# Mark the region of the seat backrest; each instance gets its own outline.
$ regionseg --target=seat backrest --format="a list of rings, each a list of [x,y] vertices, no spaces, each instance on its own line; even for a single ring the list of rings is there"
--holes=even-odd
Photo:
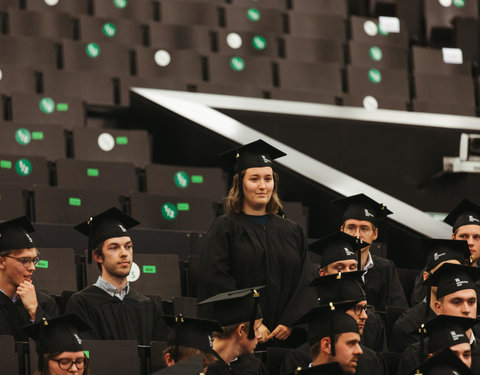
[[[288,12],[290,32],[291,35],[324,39],[334,39],[342,41],[345,41],[346,35],[346,22],[343,17],[335,15],[328,15],[294,12]]]
[[[36,83],[35,70],[31,67],[18,65],[4,64],[0,64],[1,79],[0,82],[0,93],[4,93],[8,94],[12,92],[21,92],[32,93],[32,94],[36,92]]]
[[[408,33],[405,25],[403,21],[400,21],[400,33],[387,33],[382,31],[379,26],[379,22],[377,18],[370,18],[355,16],[350,16],[351,26],[352,40],[360,42],[370,43],[373,45],[396,45],[404,48],[408,48]]]
[[[105,129],[75,128],[73,131],[73,148],[74,158],[80,160],[128,162],[133,163],[136,167],[143,168],[151,160],[150,149],[150,144],[148,132],[144,130],[127,130]]]
[[[150,47],[159,49],[163,48],[170,49],[190,49],[202,53],[209,53],[212,49],[212,39],[211,30],[209,27],[201,25],[182,25],[166,24],[155,22],[149,23],[150,39]]]
[[[282,33],[284,28],[282,12],[277,9],[262,9],[253,7],[227,6],[225,9],[226,28],[234,30],[251,31],[260,31],[278,33]]]
[[[89,373],[93,375],[140,375],[141,371],[140,360],[138,354],[137,341],[133,340],[83,340],[84,349],[89,353]]]
[[[205,25],[216,29],[219,25],[219,8],[217,5],[206,2],[186,1],[178,1],[160,0],[160,19],[162,23],[184,25]]]
[[[115,1],[93,0],[93,14],[98,17],[125,18],[131,18],[139,21],[143,23],[147,23],[155,18],[154,3],[152,0],[136,0],[132,1],[122,0]]]
[[[0,353],[2,353],[2,368],[1,372],[5,374],[18,374],[18,360],[17,355],[15,351],[15,341],[13,336],[5,335],[0,335]]]
[[[108,17],[96,17],[84,15],[80,15],[78,18],[79,22],[78,28],[79,40],[86,42],[96,41],[101,44],[105,43],[116,43],[129,46],[142,45],[143,43],[143,35],[141,23],[133,19]]]
[[[8,36],[6,35],[0,35],[0,51],[8,51],[8,53],[4,52],[0,54],[0,63],[23,65],[39,68],[48,67],[57,67],[57,51],[54,41],[48,38],[44,37]]]
[[[453,76],[439,75],[424,73],[418,73],[414,72],[415,90],[415,97],[420,100],[434,101],[448,103],[456,103],[474,106],[475,104],[474,86],[473,79],[469,76]]]
[[[78,291],[77,280],[77,276],[74,251],[70,248],[41,248],[39,256],[40,260],[33,275],[33,279],[37,288],[47,289],[50,294],[60,296],[62,291]]]
[[[226,184],[224,179],[222,170],[219,168],[204,168],[155,164],[148,164],[145,169],[146,177],[146,188],[147,192],[175,196],[187,196],[208,197],[214,200],[219,200],[226,195]]]
[[[347,66],[348,88],[349,93],[355,94],[377,96],[389,96],[409,99],[410,95],[408,77],[408,71],[396,69],[359,68],[352,66]]]
[[[62,0],[57,2],[51,1],[24,0],[25,4],[25,8],[29,10],[47,12],[64,12],[69,13],[73,15],[84,14],[88,14],[88,4],[89,0]]]
[[[31,188],[34,184],[45,185],[49,185],[49,173],[46,159],[41,156],[8,155],[7,155],[3,153],[0,157],[0,181],[3,183],[11,183],[18,184],[25,188]]]
[[[56,166],[57,186],[70,189],[101,190],[113,191],[123,195],[127,195],[132,191],[137,191],[138,187],[137,177],[135,171],[134,163],[124,162],[90,161],[67,159],[57,159]]]
[[[166,342],[160,341],[152,341],[150,345],[150,366],[151,372],[159,371],[160,370],[166,367],[166,364],[164,360],[163,352],[167,347],[168,346]]]
[[[268,56],[273,58],[278,56],[278,46],[276,34],[268,32],[242,31],[221,29],[217,31],[218,43],[218,50],[220,54],[243,56]]]
[[[26,202],[23,195],[23,189],[21,185],[17,184],[12,184],[0,183],[0,220],[9,220],[13,218],[24,216],[26,212]]]
[[[270,374],[280,374],[281,366],[287,354],[293,350],[289,348],[275,347],[268,347],[266,353],[268,369]]]
[[[40,155],[51,161],[57,158],[66,157],[66,144],[64,130],[60,125],[23,124],[6,122],[0,124],[0,147],[3,153],[10,154],[32,155],[30,156]]]
[[[293,0],[293,9],[296,11],[315,14],[336,15],[341,16],[345,18],[348,16],[348,7],[347,0],[324,0],[320,1],[302,0]]]
[[[350,41],[349,45],[350,55],[350,61],[351,65],[361,67],[366,67],[370,68],[375,67],[391,69],[399,69],[408,70],[408,49],[401,47],[386,45],[377,46],[370,43]]]
[[[285,45],[285,58],[289,60],[316,63],[336,63],[340,65],[344,65],[344,50],[342,42],[336,39],[325,39],[301,37],[289,35],[285,35],[283,38]]]
[[[405,295],[408,301],[410,301],[411,300],[411,296],[415,286],[415,283],[419,270],[413,269],[401,268],[397,268],[400,283],[401,283],[404,290]]]
[[[443,50],[424,47],[414,46],[412,47],[413,63],[414,72],[443,75],[460,75],[471,76],[471,68],[470,63],[464,61],[462,64],[458,64],[444,63],[442,51]]]
[[[82,190],[80,189],[69,189],[57,187],[41,186],[35,186],[33,190],[33,199],[35,215],[35,221],[43,223],[55,223],[76,225],[92,215],[92,213],[102,212],[107,209],[114,207],[120,208],[119,194],[112,191]]]
[[[300,225],[304,231],[307,236],[308,234],[308,213],[307,215],[303,206],[302,202],[282,202],[283,206],[283,210],[286,217]]]

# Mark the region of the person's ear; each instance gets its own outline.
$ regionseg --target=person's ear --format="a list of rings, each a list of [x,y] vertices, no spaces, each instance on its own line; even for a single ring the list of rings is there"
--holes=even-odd
[[[5,257],[0,257],[0,269],[3,269],[1,270],[5,269]]]
[[[378,228],[376,227],[374,227],[374,237],[372,242],[376,240],[378,237]]]
[[[437,299],[434,304],[434,308],[436,315],[441,315],[441,310],[442,304]]]
[[[322,277],[326,275],[326,271],[322,268],[320,268],[318,272],[320,277]]]
[[[430,275],[430,273],[426,271],[424,271],[423,274],[423,279],[424,281],[427,280]]]
[[[327,353],[325,354],[331,355],[330,337],[325,337],[323,338],[322,338],[320,343],[321,347],[321,351]]]
[[[236,337],[241,338],[244,333],[245,335],[245,324],[243,323],[236,328],[235,333]]]
[[[169,367],[175,365],[175,362],[171,353],[165,353],[164,358],[164,360],[167,366]]]
[[[93,259],[94,261],[101,264],[102,262],[103,264],[103,257],[100,253],[94,252],[92,253]]]

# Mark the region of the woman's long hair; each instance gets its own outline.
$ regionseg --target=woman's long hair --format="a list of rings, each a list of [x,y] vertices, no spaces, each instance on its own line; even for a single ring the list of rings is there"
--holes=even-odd
[[[37,368],[33,374],[34,375],[50,375],[49,370],[48,364],[50,359],[53,359],[62,353],[63,352],[58,352],[60,353],[50,353],[44,354],[38,358],[38,363]],[[83,375],[87,375],[89,374],[88,367],[88,361],[87,361],[83,370]]]
[[[226,198],[226,206],[227,212],[239,214],[243,209],[243,201],[244,197],[243,188],[243,180],[245,176],[246,172],[245,170],[236,174],[233,178],[232,184],[230,189]],[[271,198],[266,207],[266,212],[269,214],[276,214],[283,209],[283,206],[280,199],[278,195],[278,185],[279,177],[277,173],[273,172],[274,185]]]

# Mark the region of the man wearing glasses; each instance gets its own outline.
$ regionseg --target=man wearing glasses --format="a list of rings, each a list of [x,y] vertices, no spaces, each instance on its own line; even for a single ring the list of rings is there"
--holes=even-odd
[[[365,285],[364,289],[366,293],[369,304],[374,306],[378,311],[384,311],[387,306],[409,307],[401,284],[394,263],[387,259],[370,254],[370,245],[365,247],[361,251],[360,269],[366,272],[363,277]],[[392,212],[382,205],[363,194],[353,196],[337,200],[333,202],[343,210],[343,224],[341,225],[340,230],[352,236],[360,237],[361,240],[370,244],[377,239],[379,232],[378,228],[381,221]]]
[[[32,275],[39,260],[38,251],[29,233],[33,232],[34,228],[26,217],[21,217],[0,224],[0,334],[14,336],[16,340],[22,340],[27,337],[18,329],[20,327],[58,314],[56,303],[52,298],[37,290],[32,282]]]

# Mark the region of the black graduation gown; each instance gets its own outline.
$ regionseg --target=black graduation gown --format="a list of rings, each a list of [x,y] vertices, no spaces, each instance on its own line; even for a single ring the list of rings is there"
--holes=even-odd
[[[359,359],[356,372],[356,375],[380,375],[387,374],[387,366],[383,359],[377,355],[374,351],[360,344],[363,352]],[[307,343],[298,348],[287,353],[281,367],[280,374],[286,375],[287,374],[292,374],[298,367],[307,368],[312,361],[310,353],[310,345]]]
[[[403,354],[400,360],[398,370],[398,375],[405,375],[412,371],[416,369],[420,363],[427,359],[427,353],[428,337],[425,341],[425,346],[423,355],[421,360],[420,358],[421,346],[419,342],[413,344],[408,347]],[[480,345],[477,340],[473,346],[472,344],[472,364],[471,369],[474,374],[480,374]]]
[[[299,225],[285,218],[272,214],[266,224],[262,226],[243,213],[235,214],[230,213],[217,218],[210,228],[200,256],[200,268],[197,293],[199,301],[223,292],[266,284],[266,289],[261,292],[261,301],[264,323],[271,330],[279,324],[290,326],[313,306],[314,292],[308,285],[312,278],[311,270],[312,266],[308,258],[306,243],[303,231]]]
[[[368,348],[376,352],[380,352],[387,351],[388,347],[387,346],[386,329],[382,318],[376,313],[369,314],[366,322],[361,340],[362,344]]]
[[[403,288],[399,280],[398,274],[394,264],[392,261],[378,256],[372,255],[373,267],[369,269],[365,275],[365,284],[364,288],[367,298],[368,303],[380,311],[384,311],[386,306],[409,307],[407,300],[404,293]]]
[[[432,309],[428,305],[428,316],[426,317],[427,304],[425,300],[406,310],[397,320],[394,325],[392,330],[390,346],[392,351],[403,353],[406,348],[412,344],[418,341],[418,335],[412,334],[413,331],[418,328],[421,324],[434,318],[436,315]]]
[[[228,365],[219,357],[218,361],[214,364],[208,366],[206,375],[266,375],[266,371],[261,361],[252,354],[247,354],[239,357]]]
[[[21,332],[18,328],[27,325],[31,324],[31,319],[20,298],[14,304],[11,299],[0,291],[0,335],[12,335],[16,340],[23,341],[28,340],[27,336]],[[53,298],[41,292],[36,290],[36,293],[38,305],[35,320],[37,322],[44,318],[52,317],[58,315],[58,311],[57,306]]]
[[[166,339],[168,333],[160,316],[162,314],[160,306],[154,301],[147,297],[142,295],[131,289],[123,301],[116,297],[113,297],[101,289],[96,286],[90,286],[72,295],[67,303],[66,311],[75,313],[85,320],[93,330],[81,336],[88,338],[110,340],[137,340],[140,345],[150,345],[150,341],[161,341]]]
[[[417,304],[423,300],[427,295],[429,288],[425,285],[423,285],[423,274],[425,271],[425,269],[422,269],[416,277],[415,280],[414,284],[414,288],[412,292],[411,301],[412,306],[416,305]]]

